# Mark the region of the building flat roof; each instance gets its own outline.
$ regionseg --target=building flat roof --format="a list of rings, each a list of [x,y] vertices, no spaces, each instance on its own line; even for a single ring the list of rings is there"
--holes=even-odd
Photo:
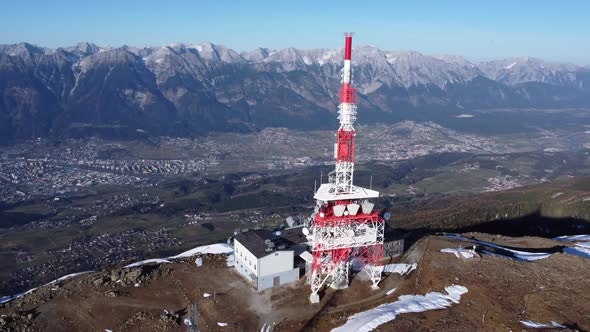
[[[335,188],[335,184],[331,183],[323,183],[319,188],[314,195],[314,199],[321,200],[326,202],[328,201],[343,200],[362,199],[375,198],[379,197],[379,192],[374,190],[361,187],[357,186],[353,186],[352,193],[348,193],[336,194]]]
[[[268,230],[260,229],[262,230],[253,230],[243,233],[241,233],[235,236],[235,240],[239,242],[255,256],[258,258],[264,257],[277,251],[282,251],[277,248],[281,245],[287,246],[287,249],[281,249],[284,250],[293,250],[288,248],[293,245],[302,243],[307,241],[305,236],[303,234],[300,227],[293,228],[282,230],[278,232],[272,232]],[[273,250],[267,252],[267,247],[266,240],[271,240],[274,244]]]

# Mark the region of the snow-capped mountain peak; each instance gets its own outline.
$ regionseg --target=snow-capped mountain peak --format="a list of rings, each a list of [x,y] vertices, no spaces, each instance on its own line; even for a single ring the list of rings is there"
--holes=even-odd
[[[478,63],[479,66],[485,75],[491,79],[507,84],[512,85],[528,82],[540,82],[552,84],[565,84],[575,80],[576,73],[581,67],[572,64],[564,63],[547,62],[541,59],[530,57],[517,57]]]

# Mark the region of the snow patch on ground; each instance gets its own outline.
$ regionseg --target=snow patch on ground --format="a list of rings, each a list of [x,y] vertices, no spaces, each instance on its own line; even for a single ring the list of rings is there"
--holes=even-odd
[[[459,114],[461,115],[457,115],[456,118],[472,118],[475,116],[471,114]]]
[[[232,254],[230,255],[228,255],[226,259],[226,263],[228,267],[233,267],[234,265],[235,260],[235,256]]]
[[[129,268],[141,266],[147,264],[155,263],[157,264],[170,263],[170,261],[165,259],[162,259],[157,258],[153,259],[149,259],[133,263],[125,266],[124,268]]]
[[[202,257],[199,257],[195,259],[195,264],[200,267],[201,266],[203,265],[203,261]]]
[[[17,294],[0,297],[0,304],[6,303],[13,300],[23,296],[32,292],[39,288],[48,286],[58,282],[60,282],[70,278],[89,273],[93,272],[95,271],[83,271],[85,272],[81,272],[69,274],[58,278],[43,285],[42,286],[33,288],[23,292]]]
[[[477,256],[477,254],[474,249],[460,248],[445,248],[440,250],[442,251],[440,252],[446,253],[450,253],[454,254],[457,258],[466,259],[468,259],[473,258]]]
[[[565,242],[575,242],[590,241],[590,235],[575,235],[571,236],[562,236],[554,238],[554,240]]]
[[[163,263],[170,263],[170,260],[189,257],[199,254],[229,254],[233,253],[233,249],[228,243],[217,243],[209,245],[200,246],[184,252],[175,256],[164,258],[157,258],[144,260],[127,265],[123,268],[130,268],[152,263],[162,264]],[[25,295],[37,289],[36,287],[27,291],[17,294],[0,297],[0,304],[8,302]],[[69,274],[52,281],[40,287],[42,287],[76,276],[95,271],[85,271],[83,272]],[[228,259],[228,266],[234,266],[230,264]]]
[[[576,247],[572,247],[564,248],[564,250],[563,251],[568,254],[579,256],[585,258],[589,258],[590,260],[590,248],[578,247],[577,245]]]
[[[168,257],[168,259],[176,259],[189,257],[193,256],[197,254],[229,254],[233,253],[233,248],[229,244],[225,243],[216,243],[216,244],[201,246],[192,249],[184,252],[175,256]]]
[[[228,323],[222,322],[217,322],[217,325],[221,327],[229,326],[228,325]]]
[[[177,255],[164,258],[159,258],[149,259],[127,265],[125,268],[130,268],[152,263],[161,264],[165,263],[169,263],[173,260],[176,259],[189,257],[200,254],[230,254],[233,252],[233,248],[229,244],[223,243],[219,243],[215,244],[202,246],[197,247]],[[195,262],[198,266],[202,266],[202,258],[198,258],[197,258]],[[201,264],[196,262],[201,259]]]
[[[391,273],[397,273],[401,275],[402,276],[409,274],[409,273],[417,268],[417,264],[416,263],[410,264],[399,263],[397,264],[388,264],[383,266],[383,268],[382,272]]]
[[[563,325],[554,321],[551,322],[551,324],[547,324],[535,322],[530,320],[525,320],[527,321],[520,321],[523,325],[529,328],[539,329],[546,328],[565,328],[567,327]]]
[[[575,235],[571,236],[561,236],[553,239],[562,242],[568,242],[573,244],[573,247],[568,247],[563,249],[563,252],[569,254],[579,256],[585,258],[590,258],[590,235]]]
[[[15,299],[23,296],[27,294],[32,292],[38,288],[34,288],[24,292],[12,295],[11,295],[0,297],[0,304],[6,303]]]
[[[487,254],[493,254],[494,256],[511,258],[515,258],[519,260],[528,261],[534,261],[546,258],[552,255],[551,253],[537,253],[522,251],[511,249],[494,244],[489,242],[473,239],[469,239],[461,236],[455,235],[445,235],[449,238],[456,239],[466,241],[483,245],[493,248],[502,250],[512,253],[513,257],[502,255],[498,253],[491,253],[490,251],[484,250],[483,252]]]
[[[514,250],[504,249],[510,251],[511,251],[517,259],[527,261],[534,261],[546,258],[552,255],[553,254],[547,253],[533,253],[523,252]]]
[[[398,288],[394,288],[386,292],[386,296],[388,296],[394,293],[397,289]]]
[[[462,295],[469,291],[466,287],[458,285],[453,285],[445,288],[446,293],[432,292],[422,295],[401,295],[396,302],[383,304],[375,308],[350,316],[345,324],[332,330],[332,332],[366,332],[371,331],[383,324],[395,319],[399,314],[406,313],[415,313],[446,308],[450,306],[454,303],[458,303]]]
[[[58,282],[74,277],[85,274],[90,273],[95,271],[83,271],[85,272],[81,272],[69,274],[56,279],[44,285],[45,286]]]

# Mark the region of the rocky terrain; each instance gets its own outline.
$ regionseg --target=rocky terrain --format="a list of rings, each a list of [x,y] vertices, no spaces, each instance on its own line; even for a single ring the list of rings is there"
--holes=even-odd
[[[92,272],[49,284],[0,306],[0,323],[4,331],[71,330],[153,331],[185,331],[191,303],[196,304],[199,331],[329,331],[345,324],[356,314],[361,314],[381,305],[390,305],[404,296],[417,296],[414,304],[419,306],[420,295],[442,291],[447,287],[464,287],[466,292],[446,309],[417,311],[411,307],[391,320],[383,318],[374,331],[408,330],[427,331],[473,331],[530,330],[530,324],[553,326],[553,331],[586,331],[590,325],[587,268],[588,258],[562,253],[554,253],[538,260],[521,260],[487,252],[498,245],[525,250],[547,250],[561,244],[557,241],[533,237],[515,238],[468,232],[464,241],[443,236],[426,236],[410,247],[403,257],[384,263],[391,264],[415,264],[416,270],[401,274],[386,273],[378,291],[372,291],[360,275],[355,276],[349,288],[342,291],[326,290],[319,305],[308,305],[306,293],[308,289],[301,280],[294,284],[257,293],[227,264],[225,255],[204,255],[200,266],[191,258],[173,262]],[[494,244],[476,245],[473,252],[469,238],[484,239]],[[455,248],[464,248],[465,257],[448,254]]]
[[[198,326],[201,331],[326,331],[345,326],[371,326],[376,331],[406,330],[429,331],[517,331],[542,329],[556,331],[587,331],[590,327],[589,275],[587,269],[590,257],[588,241],[590,230],[588,203],[589,179],[583,177],[564,179],[550,183],[479,195],[416,199],[390,207],[393,217],[387,222],[392,229],[405,237],[405,250],[403,256],[383,261],[388,267],[378,291],[371,291],[362,274],[355,275],[349,288],[343,291],[326,290],[319,305],[310,305],[305,295],[309,290],[302,279],[297,283],[258,293],[228,265],[228,256],[221,254],[178,255],[141,264],[115,263],[97,270],[65,276],[14,298],[3,298],[0,307],[0,323],[6,331],[42,330],[185,331],[191,303],[196,304]],[[443,295],[450,289],[462,290],[460,295]],[[405,272],[395,272],[399,266],[415,266]],[[428,298],[437,298],[436,302],[428,302]],[[374,317],[372,323],[365,317]]]
[[[278,50],[260,49],[239,53],[223,46],[206,43],[193,45],[178,43],[160,47],[140,48],[131,47],[105,48],[85,42],[72,47],[52,49],[21,43],[0,46],[0,142],[47,136],[131,138],[150,135],[192,136],[212,131],[250,131],[259,128],[279,126],[300,129],[329,127],[334,123],[342,57],[339,49],[298,50],[293,48]],[[460,57],[442,55],[430,56],[411,51],[386,51],[370,46],[361,46],[354,50],[354,81],[360,92],[361,121],[367,123],[407,120],[436,120],[449,115],[457,116],[476,109],[511,108],[590,108],[589,86],[590,72],[587,68],[569,64],[551,63],[532,58],[514,58],[475,64]]]

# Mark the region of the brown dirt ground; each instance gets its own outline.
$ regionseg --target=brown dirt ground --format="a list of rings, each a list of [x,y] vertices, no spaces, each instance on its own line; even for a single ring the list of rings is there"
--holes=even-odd
[[[378,331],[524,331],[521,320],[531,320],[543,323],[554,321],[578,326],[580,330],[590,330],[590,260],[559,253],[535,262],[524,262],[486,255],[476,259],[462,260],[451,254],[441,253],[439,249],[471,244],[436,236],[429,236],[420,240],[402,257],[392,262],[418,263],[418,269],[405,278],[395,274],[386,276],[376,291],[371,290],[367,282],[354,278],[349,288],[342,291],[326,290],[319,305],[311,305],[308,301],[309,289],[303,281],[258,293],[226,265],[225,256],[206,256],[202,267],[195,266],[193,259],[158,266],[138,287],[107,281],[104,285],[94,286],[91,282],[102,275],[111,276],[106,272],[98,272],[73,278],[60,284],[43,287],[28,295],[0,306],[0,314],[16,318],[2,329],[10,328],[49,331],[162,331],[187,330],[181,321],[187,316],[188,304],[193,301],[198,307],[198,323],[200,331],[259,331],[264,324],[270,324],[274,331],[326,331],[343,324],[350,315],[395,300],[402,294],[423,294],[434,291],[440,292],[452,284],[463,285],[469,290],[459,302],[448,309],[399,315],[396,319],[379,327]],[[485,234],[467,234],[484,240],[517,247],[549,247],[559,244],[547,239],[497,237]],[[178,314],[178,318],[162,319],[163,310]],[[215,299],[202,297],[204,292],[216,294]],[[397,287],[395,294],[386,297],[385,292]],[[219,327],[216,322],[227,322],[229,326]],[[24,318],[30,313],[32,318]]]

